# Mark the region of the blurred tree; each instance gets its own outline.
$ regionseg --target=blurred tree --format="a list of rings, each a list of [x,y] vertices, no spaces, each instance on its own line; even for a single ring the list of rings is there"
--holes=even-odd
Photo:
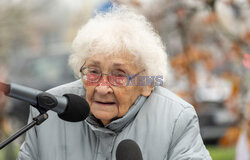
[[[65,48],[69,48],[72,38],[76,33],[79,26],[83,24],[91,15],[93,7],[97,0],[87,0],[89,1],[76,0],[73,2],[65,0],[56,0],[52,1],[48,0],[40,0],[34,1],[30,0],[14,1],[4,1],[6,0],[0,2],[0,61],[4,61],[12,56],[14,57],[15,54],[27,55],[36,54],[50,54],[51,50],[55,50],[60,53],[60,48],[63,48],[65,53]]]
[[[2,61],[6,60],[8,55],[16,52],[16,50],[23,46],[26,46],[29,40],[29,36],[32,26],[30,26],[29,21],[30,15],[29,10],[25,7],[21,5],[16,5],[7,3],[3,5],[0,5],[0,61]]]

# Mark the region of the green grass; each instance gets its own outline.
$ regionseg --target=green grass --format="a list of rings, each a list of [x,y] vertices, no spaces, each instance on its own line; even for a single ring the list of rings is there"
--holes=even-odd
[[[7,146],[1,150],[0,151],[0,160],[15,160],[17,156],[19,149],[18,147],[13,147],[13,145],[9,145]]]
[[[228,147],[224,148],[226,147],[211,146],[207,146],[207,148],[213,160],[234,160],[235,154],[235,148],[233,147]]]

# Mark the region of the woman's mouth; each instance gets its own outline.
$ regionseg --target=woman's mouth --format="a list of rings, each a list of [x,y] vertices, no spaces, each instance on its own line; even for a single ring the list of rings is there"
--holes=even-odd
[[[105,101],[107,102],[103,101],[93,101],[96,103],[103,105],[113,105],[117,103],[113,102]]]

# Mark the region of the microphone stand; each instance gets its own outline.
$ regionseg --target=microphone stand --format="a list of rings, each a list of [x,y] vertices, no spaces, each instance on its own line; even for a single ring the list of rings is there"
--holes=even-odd
[[[7,145],[17,138],[25,132],[28,131],[28,130],[36,125],[40,125],[42,123],[47,119],[48,119],[48,114],[45,112],[41,112],[40,110],[40,114],[38,116],[33,118],[33,121],[26,125],[15,133],[0,144],[0,150],[4,148]]]

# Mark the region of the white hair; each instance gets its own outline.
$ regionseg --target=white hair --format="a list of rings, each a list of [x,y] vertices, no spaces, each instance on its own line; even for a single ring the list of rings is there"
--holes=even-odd
[[[79,71],[81,67],[84,63],[86,59],[90,56],[94,54],[102,54],[104,53],[111,54],[128,53],[134,55],[136,64],[141,65],[146,69],[148,76],[163,76],[163,83],[165,84],[167,72],[167,56],[165,47],[162,42],[160,37],[155,31],[150,23],[146,19],[144,16],[136,14],[123,6],[115,6],[110,12],[106,13],[99,13],[91,19],[79,30],[77,35],[72,44],[73,54],[70,56],[69,63],[73,69],[77,76],[80,74]]]

